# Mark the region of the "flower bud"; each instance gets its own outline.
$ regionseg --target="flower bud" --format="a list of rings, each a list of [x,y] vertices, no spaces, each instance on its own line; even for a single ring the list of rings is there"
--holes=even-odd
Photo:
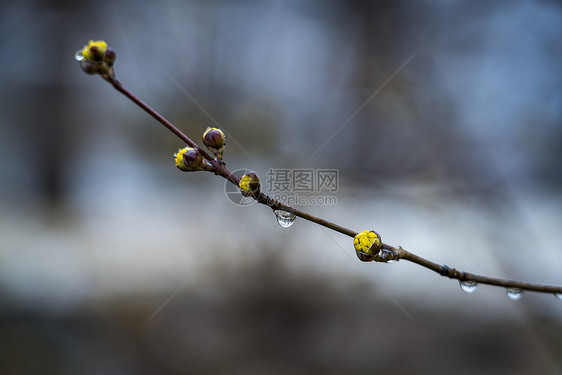
[[[260,194],[260,180],[256,172],[250,171],[245,174],[240,180],[239,185],[240,190],[243,195],[248,197],[251,196],[256,196]]]
[[[108,47],[104,55],[104,61],[107,65],[111,67],[114,63],[116,59],[116,54],[114,50]]]
[[[380,236],[377,232],[365,230],[365,231],[358,233],[354,238],[354,245],[357,257],[362,261],[367,262],[373,261],[381,249],[382,247],[382,241]]]
[[[81,61],[80,62],[80,66],[83,71],[87,74],[91,74],[89,75],[96,74],[99,70],[99,64],[88,60],[83,60]]]
[[[175,157],[176,167],[183,171],[197,171],[205,169],[204,162],[202,156],[198,151],[190,147],[186,147],[181,149],[174,155]]]
[[[97,41],[93,41],[91,40],[88,45],[84,46],[83,51],[82,49],[82,54],[86,60],[96,61],[97,62],[101,62],[107,49],[107,43],[101,40]]]
[[[202,136],[203,142],[208,149],[216,156],[218,160],[222,160],[222,154],[224,150],[225,146],[225,135],[220,129],[208,127]]]
[[[75,59],[80,62],[81,69],[88,74],[100,74],[106,77],[114,77],[114,72],[112,67],[115,61],[116,55],[114,51],[108,47],[106,42],[101,40],[97,41],[91,41],[75,54]]]

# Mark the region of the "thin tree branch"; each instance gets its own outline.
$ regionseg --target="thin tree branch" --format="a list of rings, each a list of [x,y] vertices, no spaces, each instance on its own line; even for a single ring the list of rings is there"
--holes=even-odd
[[[562,293],[562,286],[534,283],[490,277],[462,271],[449,267],[446,265],[441,265],[425,259],[415,254],[409,252],[400,247],[396,248],[383,244],[383,247],[398,254],[399,259],[404,259],[422,266],[449,278],[458,280],[462,282],[471,281],[477,283],[524,290],[547,293]]]
[[[102,77],[112,85],[115,89],[123,94],[190,146],[199,151],[202,156],[210,162],[213,167],[215,174],[222,176],[238,187],[239,183],[239,178],[229,171],[224,164],[219,163],[212,157],[202,149],[186,135],[155,110],[122,85],[115,77],[107,76]],[[299,210],[288,205],[282,203],[262,193],[255,197],[259,203],[269,206],[274,210],[281,210],[289,212],[297,216],[354,238],[358,233],[349,229]]]
[[[550,285],[490,277],[457,270],[448,266],[435,263],[405,250],[401,247],[396,247],[382,243],[380,252],[373,261],[388,263],[402,259],[412,262],[447,277],[458,280],[462,283],[470,282],[498,286],[517,291],[523,290],[546,293],[554,293],[558,299],[562,299],[562,286]],[[207,161],[214,173],[226,179],[238,187],[240,182],[239,178],[229,171],[224,163],[211,156],[201,148],[186,135],[156,111],[123,86],[115,77],[111,64],[102,67],[106,70],[100,69],[98,73],[118,91],[127,97],[191,147],[198,151]],[[288,212],[309,221],[354,238],[359,233],[352,230],[297,209],[272,198],[261,192],[252,196],[256,201],[269,207],[273,210],[280,210]],[[87,72],[88,66],[82,65],[83,70]]]

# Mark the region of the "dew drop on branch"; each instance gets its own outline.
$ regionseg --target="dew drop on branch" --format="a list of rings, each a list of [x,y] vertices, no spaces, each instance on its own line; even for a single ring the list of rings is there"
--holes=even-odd
[[[84,56],[81,50],[77,51],[74,57],[76,61],[80,61],[84,60]]]
[[[382,250],[381,252],[386,255],[387,255],[387,259],[386,262],[387,264],[391,264],[396,262],[396,259],[393,258],[396,254],[387,250]]]
[[[281,227],[286,228],[290,227],[293,223],[295,221],[296,215],[293,214],[283,210],[274,210],[277,220],[278,223]]]
[[[522,290],[518,288],[506,288],[506,293],[509,298],[514,301],[521,299],[522,295]]]
[[[473,281],[466,280],[464,281],[459,281],[459,282],[461,289],[467,293],[473,293],[478,289],[478,285],[477,282]]]
[[[562,293],[554,293],[554,295],[558,300],[562,300]]]

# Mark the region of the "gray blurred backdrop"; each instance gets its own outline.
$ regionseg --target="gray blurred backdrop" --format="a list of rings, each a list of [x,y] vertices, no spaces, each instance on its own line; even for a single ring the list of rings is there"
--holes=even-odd
[[[226,196],[224,180],[206,173],[182,173],[174,167],[173,153],[184,144],[99,78],[83,74],[72,55],[91,39],[104,39],[117,51],[116,74],[124,84],[198,142],[206,126],[218,125],[229,134],[225,158],[230,169],[251,168],[265,178],[269,168],[338,169],[337,205],[306,205],[300,208],[355,230],[376,229],[385,242],[403,247],[431,260],[480,274],[556,284],[562,283],[562,6],[557,1],[272,1],[90,1],[20,1],[0,4],[1,103],[0,128],[0,374],[438,374],[562,374],[562,302],[551,295],[527,293],[517,303],[508,299],[502,289],[482,285],[474,295],[462,292],[458,284],[405,261],[393,264],[361,264],[355,257],[351,239],[298,219],[291,228],[282,229],[266,206],[234,206]]]

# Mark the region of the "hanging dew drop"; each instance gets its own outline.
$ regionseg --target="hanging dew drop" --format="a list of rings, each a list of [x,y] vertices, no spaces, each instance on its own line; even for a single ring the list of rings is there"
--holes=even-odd
[[[521,299],[522,295],[522,290],[518,288],[507,288],[506,291],[507,296],[512,300],[515,301]]]
[[[277,220],[278,223],[281,227],[286,228],[290,227],[293,223],[296,217],[297,216],[293,214],[283,210],[274,210]]]
[[[77,51],[74,57],[76,61],[80,61],[84,60],[84,56],[81,50],[79,51]]]
[[[558,300],[562,300],[562,293],[554,293],[554,295]]]
[[[466,281],[460,281],[459,283],[462,290],[467,293],[474,293],[478,288],[478,284],[476,283],[478,282],[465,280]]]

